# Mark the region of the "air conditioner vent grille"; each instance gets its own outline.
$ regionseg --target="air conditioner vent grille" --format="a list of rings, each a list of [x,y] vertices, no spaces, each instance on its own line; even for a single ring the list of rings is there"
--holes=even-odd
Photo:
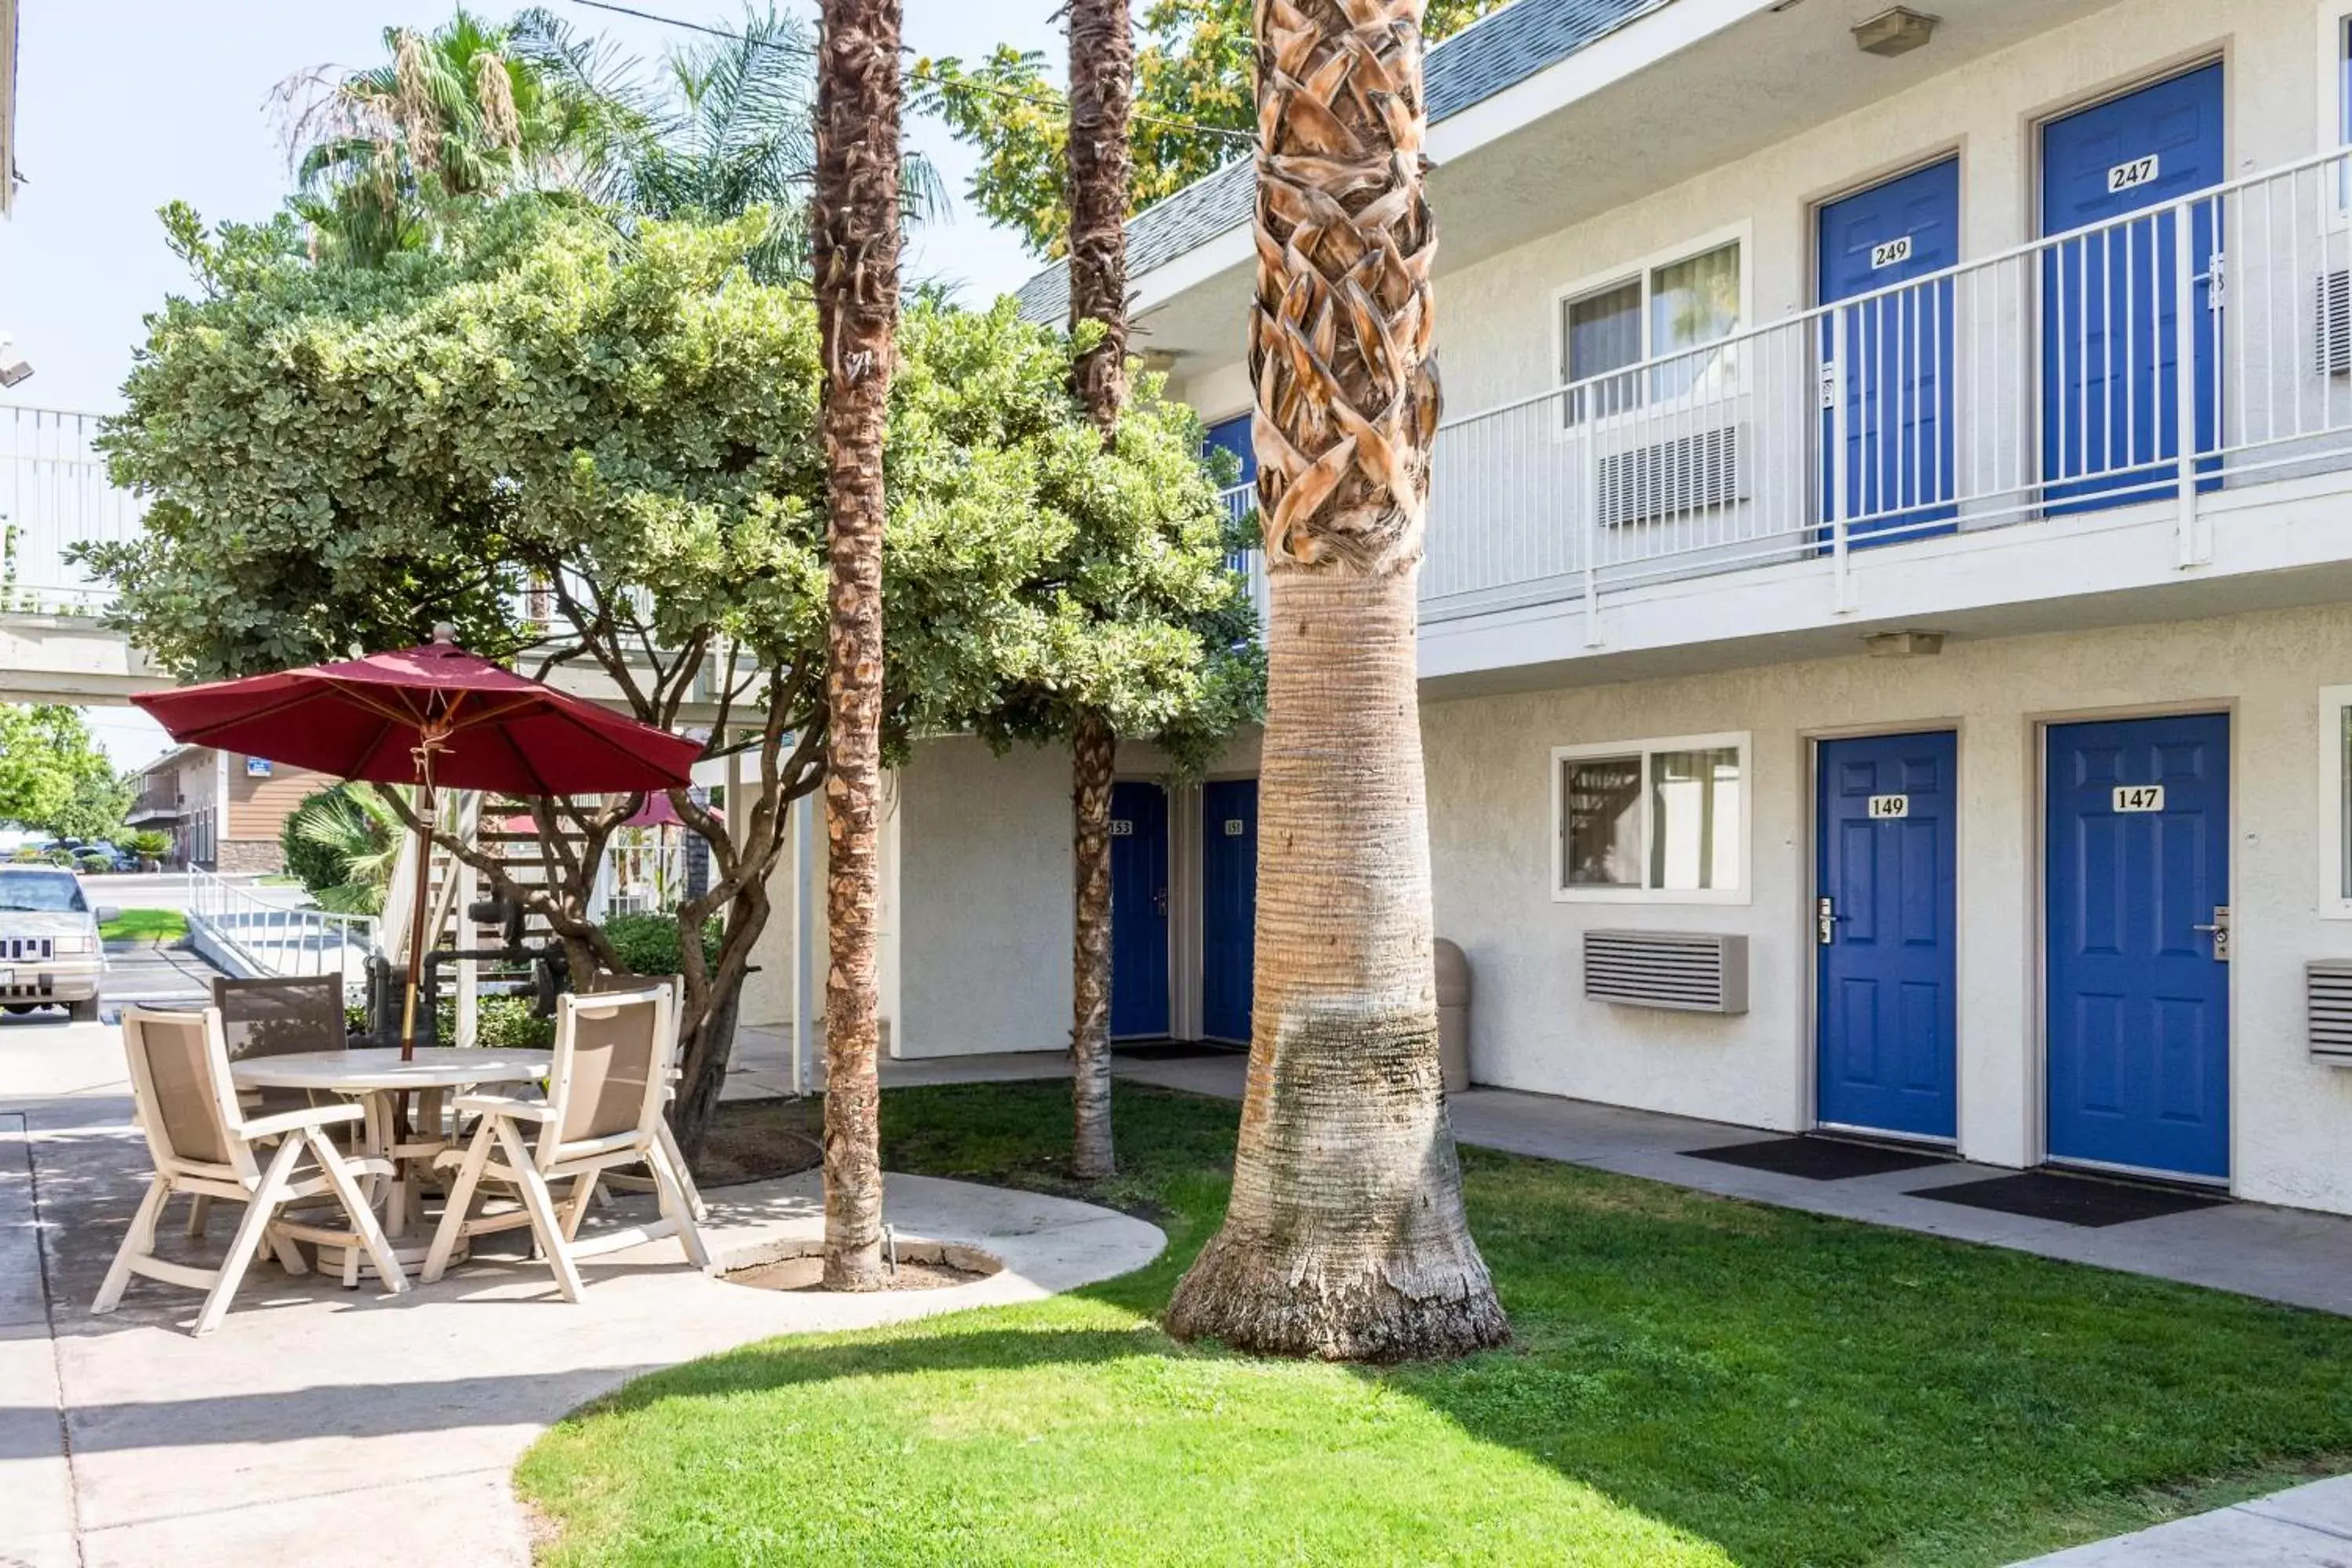
[[[1726,426],[1599,457],[1597,468],[1597,505],[1601,526],[1617,527],[1724,507],[1747,499],[1743,458],[1743,426]]]
[[[1748,1007],[1748,940],[1744,935],[1650,931],[1591,931],[1585,933],[1583,950],[1583,993],[1588,999],[1626,1005],[1721,1014],[1744,1014]]]
[[[2315,351],[2317,372],[2324,376],[2352,375],[2352,271],[2339,269],[2320,273],[2315,279]]]
[[[2310,962],[2306,969],[2307,1046],[2314,1059],[2338,1066],[2352,1067],[2352,960]]]

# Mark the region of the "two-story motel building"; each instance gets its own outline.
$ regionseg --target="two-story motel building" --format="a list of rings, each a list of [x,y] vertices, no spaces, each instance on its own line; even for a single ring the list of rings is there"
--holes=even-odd
[[[2311,964],[2352,957],[2352,0],[1934,0],[1936,17],[1864,0],[1519,0],[1430,52],[1444,424],[1434,462],[1421,654],[1438,928],[1470,956],[1476,1081],[1773,1129],[1842,1128],[1940,1144],[2001,1166],[2056,1163],[2161,1175],[2277,1204],[2352,1212],[2352,1042],[2307,1005]],[[896,779],[886,1006],[899,1055],[1051,1047],[1067,1037],[1068,759],[938,741]],[[1255,817],[1251,743],[1201,783],[1171,788],[1148,748],[1125,748],[1117,812],[1117,1033],[1246,1040]],[[1226,447],[1246,453],[1250,169],[1236,164],[1136,219],[1129,249],[1139,340]],[[1058,270],[1024,290],[1041,320],[1066,310]]]

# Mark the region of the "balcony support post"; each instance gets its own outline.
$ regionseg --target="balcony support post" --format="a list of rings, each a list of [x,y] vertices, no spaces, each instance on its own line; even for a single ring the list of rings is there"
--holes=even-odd
[[[1599,512],[1598,461],[1597,440],[1588,428],[1580,437],[1584,450],[1578,467],[1582,557],[1582,584],[1585,626],[1584,646],[1589,648],[1601,647],[1602,639],[1598,596],[1598,559],[1601,538]]]
[[[1849,414],[1844,382],[1848,355],[1848,311],[1835,309],[1825,317],[1828,332],[1827,358],[1822,379],[1823,398],[1829,416],[1830,447],[1824,478],[1827,490],[1824,511],[1830,524],[1833,587],[1832,613],[1844,616],[1853,608],[1846,508],[1850,484]]]
[[[2193,241],[2194,197],[2178,204],[2173,212],[2173,267],[2177,342],[2175,382],[2179,510],[2178,513],[2179,566],[2185,571],[2199,565],[2197,391],[2200,368],[2197,362],[2196,287]]]

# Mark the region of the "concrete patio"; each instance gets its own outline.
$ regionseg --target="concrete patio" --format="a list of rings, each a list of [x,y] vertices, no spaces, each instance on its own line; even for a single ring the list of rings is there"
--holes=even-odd
[[[142,1184],[144,1152],[131,1130],[114,1030],[56,1026],[0,1031],[0,1564],[259,1566],[343,1555],[351,1548],[386,1563],[527,1563],[530,1527],[507,1482],[511,1465],[548,1423],[641,1373],[782,1332],[861,1327],[975,1306],[1036,1299],[1140,1268],[1165,1245],[1155,1226],[1093,1205],[913,1176],[889,1177],[888,1215],[900,1235],[968,1242],[1001,1258],[1002,1274],[950,1289],[848,1298],[745,1289],[696,1274],[667,1242],[592,1261],[583,1303],[564,1305],[545,1269],[526,1263],[520,1232],[434,1285],[394,1299],[257,1266],[218,1333],[201,1342],[187,1336],[198,1294],[141,1281],[112,1317],[87,1310]],[[814,1173],[713,1191],[706,1236],[716,1257],[821,1233],[818,1179]],[[218,1250],[229,1227],[216,1224],[208,1247]]]

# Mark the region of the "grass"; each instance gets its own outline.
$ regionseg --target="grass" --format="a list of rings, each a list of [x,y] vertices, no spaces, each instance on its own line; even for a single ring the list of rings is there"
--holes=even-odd
[[[168,943],[184,939],[187,933],[186,919],[183,911],[168,910],[130,909],[118,911],[116,917],[101,925],[100,935],[103,940],[161,942]]]
[[[2304,1479],[2352,1451],[2352,1322],[2197,1289],[1739,1202],[1528,1159],[1465,1150],[1470,1212],[1517,1333],[1512,1348],[1456,1363],[1372,1371],[1256,1360],[1172,1343],[1154,1321],[1181,1269],[1223,1214],[1235,1108],[1122,1084],[1117,1113],[1123,1173],[1092,1195],[1154,1216],[1171,1242],[1154,1266],[1087,1291],[1030,1306],[970,1311],[873,1331],[781,1339],[643,1378],[551,1430],[521,1462],[517,1485],[556,1525],[551,1564],[851,1562],[867,1564],[1195,1563],[1987,1564],[2129,1529]],[[1045,1082],[892,1091],[883,1108],[887,1167],[1066,1192],[1067,1086]]]

